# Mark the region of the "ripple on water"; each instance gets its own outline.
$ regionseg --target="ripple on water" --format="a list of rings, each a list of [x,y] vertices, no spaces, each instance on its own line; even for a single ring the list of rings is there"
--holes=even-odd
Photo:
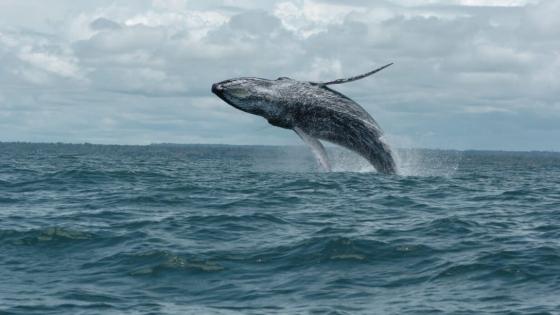
[[[9,242],[16,245],[34,245],[44,243],[55,244],[53,243],[62,244],[75,241],[89,240],[95,238],[94,234],[88,232],[75,230],[59,227],[50,227],[43,229],[38,229],[26,231],[8,230],[0,230],[0,241],[5,242]]]

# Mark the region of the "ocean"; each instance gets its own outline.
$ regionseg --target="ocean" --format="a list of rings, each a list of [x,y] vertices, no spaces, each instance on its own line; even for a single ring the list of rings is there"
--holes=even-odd
[[[398,150],[400,174],[392,176],[375,174],[365,161],[344,150],[329,147],[335,172],[319,172],[312,156],[305,147],[283,146],[163,145],[136,146],[0,143],[0,314],[420,314],[560,314],[560,153],[414,150]]]

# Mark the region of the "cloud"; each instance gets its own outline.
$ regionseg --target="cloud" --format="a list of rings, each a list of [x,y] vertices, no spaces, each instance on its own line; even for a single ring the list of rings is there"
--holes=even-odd
[[[62,77],[69,78],[80,79],[79,67],[77,66],[77,62],[74,58],[65,56],[34,51],[30,46],[23,47],[18,55],[19,59],[34,67]]]
[[[177,11],[182,10],[186,10],[188,1],[186,0],[153,0],[153,6],[156,8],[167,10]]]
[[[91,22],[90,25],[91,29],[100,31],[103,30],[111,30],[120,29],[121,27],[118,23],[102,17],[100,17]]]
[[[267,126],[262,119],[239,112],[211,95],[208,89],[213,82],[237,76],[257,76],[271,78],[287,76],[302,80],[327,80],[358,74],[391,61],[395,65],[372,78],[335,87],[363,105],[383,126],[388,136],[408,144],[413,143],[431,147],[470,148],[560,149],[560,145],[551,140],[560,136],[560,125],[550,123],[560,117],[560,77],[560,44],[559,3],[550,0],[434,1],[406,0],[378,1],[284,0],[265,2],[248,1],[144,0],[134,2],[101,0],[84,3],[63,0],[53,5],[10,1],[0,4],[0,97],[0,140],[74,141],[133,143],[170,142],[269,143],[298,143],[291,133]],[[507,143],[505,133],[524,141]],[[33,12],[43,12],[40,18]]]

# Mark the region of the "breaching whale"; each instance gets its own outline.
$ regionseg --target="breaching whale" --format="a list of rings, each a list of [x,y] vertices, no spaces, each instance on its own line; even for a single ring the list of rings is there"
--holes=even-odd
[[[382,131],[377,122],[358,104],[346,96],[328,87],[330,85],[346,83],[364,78],[388,67],[393,63],[384,66],[364,74],[352,77],[325,82],[315,82],[299,81],[284,77],[273,80],[249,77],[236,78],[213,84],[211,89],[213,93],[232,106],[240,110],[263,117],[273,126],[294,130],[299,136],[310,148],[316,157],[319,164],[326,170],[330,170],[330,166],[325,149],[319,140],[324,140],[339,145],[357,153],[369,161],[379,173],[396,174],[396,165],[390,149],[381,139]]]

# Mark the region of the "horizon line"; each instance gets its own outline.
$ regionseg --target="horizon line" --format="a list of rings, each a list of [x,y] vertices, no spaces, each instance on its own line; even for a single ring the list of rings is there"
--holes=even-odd
[[[26,141],[0,141],[0,145],[5,144],[15,144],[38,145],[80,145],[103,146],[123,146],[138,147],[161,146],[221,146],[254,147],[307,147],[302,144],[239,144],[217,143],[185,143],[163,142],[144,144],[118,144],[102,143],[80,142],[64,142],[58,141],[48,142]],[[473,152],[501,152],[532,153],[560,153],[560,151],[552,150],[523,150],[489,149],[464,149],[442,148],[416,147],[395,147],[394,150],[421,150],[444,151]],[[335,145],[334,145],[326,147],[340,147]]]

